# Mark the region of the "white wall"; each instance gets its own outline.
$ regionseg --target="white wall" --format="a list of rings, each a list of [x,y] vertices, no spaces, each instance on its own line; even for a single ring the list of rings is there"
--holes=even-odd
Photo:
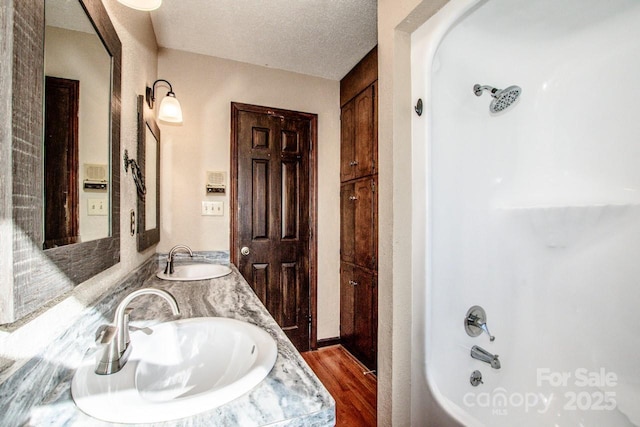
[[[411,218],[411,195],[412,183],[411,158],[411,122],[412,106],[410,78],[410,34],[445,4],[448,0],[378,0],[379,110],[379,178],[380,182],[379,205],[379,236],[378,399],[378,426],[411,426],[411,402],[412,312],[411,241],[412,237]]]
[[[184,123],[179,126],[160,123],[161,133],[161,238],[157,252],[168,252],[172,246],[180,243],[189,245],[193,250],[230,250],[229,184],[230,160],[230,103],[237,102],[318,114],[318,339],[336,337],[339,333],[339,182],[340,134],[339,82],[275,69],[170,49],[159,49],[159,77],[170,81],[183,109]],[[206,196],[206,171],[225,171],[227,178],[227,193],[223,196]],[[207,200],[224,201],[224,217],[201,216],[201,202]],[[158,100],[168,90],[158,85]]]

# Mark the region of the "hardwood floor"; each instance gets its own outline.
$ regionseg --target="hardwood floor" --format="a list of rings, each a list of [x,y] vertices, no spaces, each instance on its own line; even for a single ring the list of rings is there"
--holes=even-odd
[[[377,380],[374,374],[363,375],[368,370],[340,345],[321,348],[317,351],[302,352],[303,357],[336,401],[336,427],[370,427],[376,425],[377,389]]]

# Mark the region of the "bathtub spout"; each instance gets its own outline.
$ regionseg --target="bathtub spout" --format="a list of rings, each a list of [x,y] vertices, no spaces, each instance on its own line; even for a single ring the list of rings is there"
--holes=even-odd
[[[500,369],[501,365],[497,354],[495,355],[492,354],[480,347],[476,345],[474,345],[471,350],[471,357],[484,362],[490,364],[492,368],[496,369]]]

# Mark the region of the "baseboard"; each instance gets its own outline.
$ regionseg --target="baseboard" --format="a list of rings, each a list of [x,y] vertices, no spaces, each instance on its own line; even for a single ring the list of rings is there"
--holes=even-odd
[[[326,347],[334,345],[337,345],[341,343],[340,337],[331,337],[333,338],[329,338],[319,339],[317,342],[317,347],[319,348]]]

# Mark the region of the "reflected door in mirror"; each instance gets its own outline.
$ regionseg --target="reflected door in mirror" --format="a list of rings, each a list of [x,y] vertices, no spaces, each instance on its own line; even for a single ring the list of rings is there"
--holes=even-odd
[[[78,162],[78,121],[79,99],[79,81],[47,76],[45,86],[45,180],[44,184],[45,200],[45,236],[44,249],[75,243],[78,239],[78,182],[77,178]]]

